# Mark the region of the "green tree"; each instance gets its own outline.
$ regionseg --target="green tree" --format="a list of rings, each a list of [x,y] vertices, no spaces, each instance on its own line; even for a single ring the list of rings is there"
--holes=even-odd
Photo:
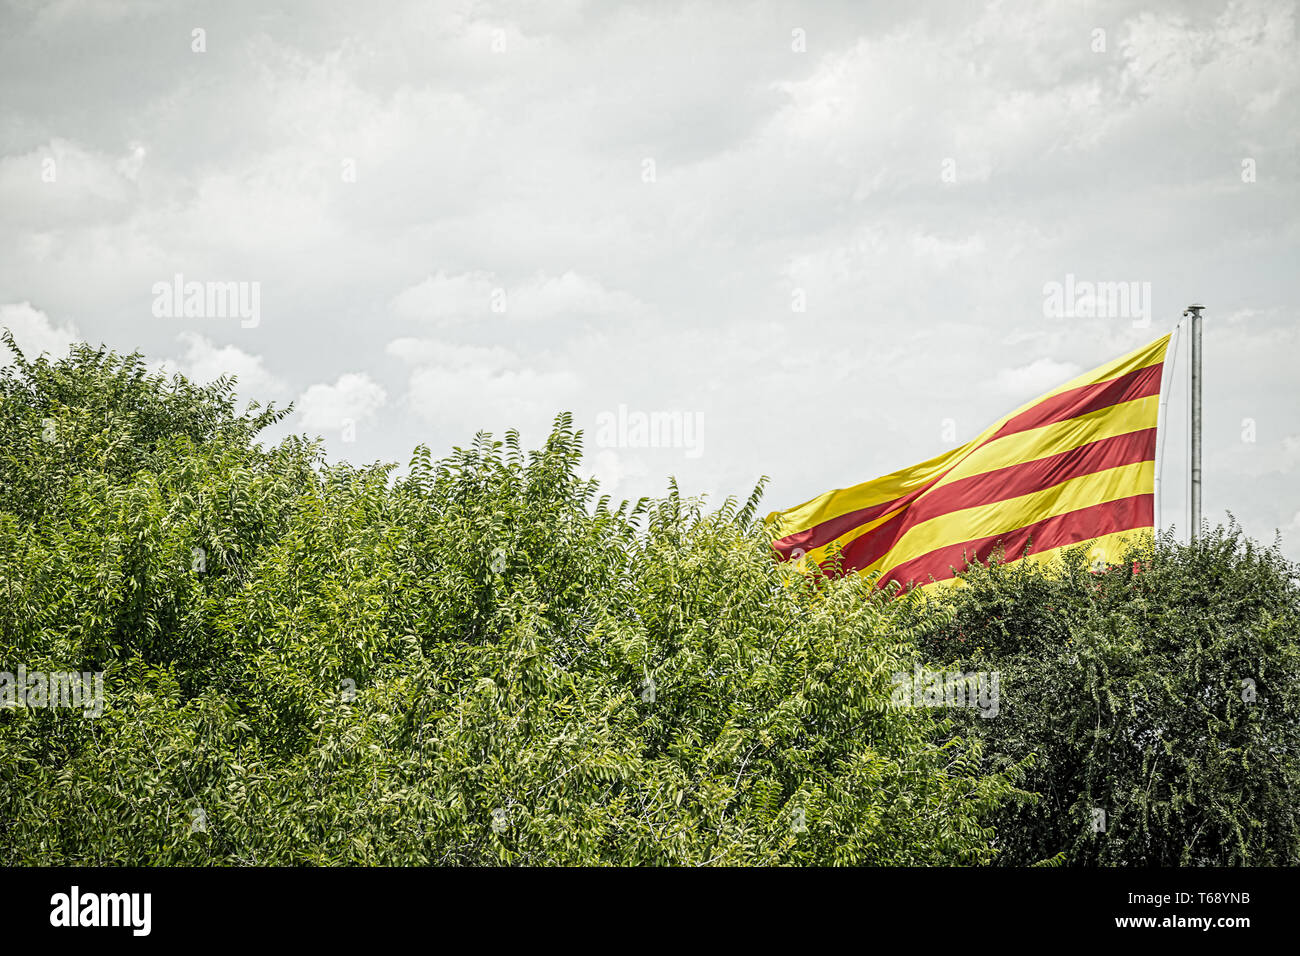
[[[1060,576],[1048,576],[1016,563],[969,569],[963,586],[911,604],[922,656],[952,670],[1000,671],[1000,708],[992,720],[964,713],[962,730],[983,740],[986,770],[1036,757],[1023,785],[1041,796],[1034,804],[1007,804],[993,816],[1002,863],[1025,864],[1050,859],[1085,865],[1296,865],[1300,860],[1300,660],[1300,570],[1273,548],[1261,548],[1230,526],[1205,535],[1189,547],[1165,538],[1151,551],[1136,549],[1120,564],[1096,573],[1076,551]]]
[[[524,452],[514,432],[438,459],[420,447],[408,467],[326,465],[317,443],[295,437],[264,448],[256,436],[284,412],[235,408],[231,381],[202,386],[149,373],[142,358],[79,347],[60,360],[27,360],[8,339],[15,361],[0,373],[0,670],[106,672],[106,712],[97,719],[61,707],[0,710],[0,849],[10,861],[47,864],[983,864],[996,858],[992,829],[981,823],[1009,801],[1030,799],[1015,786],[1020,763],[985,770],[979,739],[957,735],[953,721],[890,707],[890,675],[913,660],[907,604],[887,600],[862,580],[786,579],[753,518],[759,495],[710,510],[671,486],[663,498],[615,505],[580,475],[581,437],[563,415],[542,449]]]

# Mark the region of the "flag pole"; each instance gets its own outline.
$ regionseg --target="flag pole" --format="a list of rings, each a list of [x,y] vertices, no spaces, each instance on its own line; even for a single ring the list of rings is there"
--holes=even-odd
[[[1191,315],[1191,350],[1190,373],[1191,377],[1190,452],[1190,541],[1195,542],[1199,535],[1201,523],[1202,447],[1202,311],[1205,307],[1199,303],[1188,306],[1183,315]]]

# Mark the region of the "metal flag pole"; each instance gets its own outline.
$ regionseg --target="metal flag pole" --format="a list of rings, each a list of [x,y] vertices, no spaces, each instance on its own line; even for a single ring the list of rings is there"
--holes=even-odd
[[[1201,523],[1202,449],[1202,311],[1205,307],[1199,303],[1188,306],[1183,315],[1191,315],[1191,345],[1190,364],[1191,368],[1190,423],[1190,540],[1194,543],[1199,535]]]

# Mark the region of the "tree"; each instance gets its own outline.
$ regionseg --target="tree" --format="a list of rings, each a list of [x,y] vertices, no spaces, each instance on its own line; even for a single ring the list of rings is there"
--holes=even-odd
[[[497,442],[486,435],[438,462],[422,446],[401,477],[391,465],[327,465],[317,443],[296,437],[264,449],[257,433],[284,414],[273,409],[236,412],[230,380],[203,386],[149,374],[142,358],[79,347],[62,359],[28,361],[7,338],[15,362],[0,374],[0,670],[104,672],[106,708],[98,719],[61,707],[0,710],[0,848],[11,861],[47,864],[756,864],[928,864],[993,861],[992,831],[979,822],[1025,794],[1014,786],[1020,764],[984,770],[979,741],[955,734],[953,721],[891,708],[889,675],[913,659],[903,604],[889,601],[860,580],[786,579],[753,518],[759,494],[709,510],[671,485],[665,497],[615,505],[580,475],[581,437],[563,415],[543,448],[525,453],[513,432]]]
[[[1300,810],[1295,801],[1300,775],[1300,576],[1278,549],[1258,547],[1231,524],[1186,546],[1164,537],[1152,550],[1136,549],[1122,562],[1097,574],[1078,552],[1070,555],[1060,576],[1047,575],[1016,563],[969,569],[961,586],[912,605],[921,654],[950,668],[1000,672],[1001,703],[995,720],[963,714],[962,729],[984,742],[985,770],[1037,757],[1023,785],[1042,796],[1035,804],[1007,805],[993,815],[1002,864],[1026,864],[1048,859],[1086,865],[1296,865],[1300,860]]]

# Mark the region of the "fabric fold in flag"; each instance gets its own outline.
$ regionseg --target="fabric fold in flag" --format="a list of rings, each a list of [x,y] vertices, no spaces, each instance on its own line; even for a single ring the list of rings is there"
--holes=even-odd
[[[1166,336],[1085,374],[1013,411],[966,444],[934,459],[850,488],[831,491],[797,507],[767,516],[777,535],[772,547],[781,561],[814,562],[829,573],[838,565],[840,573],[877,574],[877,586],[925,587],[950,582],[971,562],[1053,559],[1062,549],[1089,542],[1089,558],[1104,562],[1117,560],[1134,537],[1153,534],[1156,439],[1163,365],[1171,336]]]

